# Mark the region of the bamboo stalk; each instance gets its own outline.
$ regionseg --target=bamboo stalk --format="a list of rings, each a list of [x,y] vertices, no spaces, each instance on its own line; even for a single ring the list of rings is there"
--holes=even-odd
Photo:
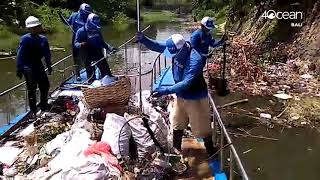
[[[230,106],[242,103],[250,101],[247,99],[242,99],[240,100],[239,100],[225,104],[221,106],[217,106],[218,109],[224,108]]]
[[[279,139],[268,137],[260,136],[262,135],[258,136],[249,134],[245,134],[237,133],[229,132],[229,134],[237,136],[249,137],[254,138],[262,139],[275,141],[279,141]]]

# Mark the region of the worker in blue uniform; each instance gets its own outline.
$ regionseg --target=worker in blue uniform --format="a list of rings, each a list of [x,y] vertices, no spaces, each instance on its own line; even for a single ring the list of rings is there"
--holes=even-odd
[[[104,58],[103,49],[104,48],[109,52],[115,53],[118,50],[105,42],[101,33],[100,24],[100,19],[98,15],[91,13],[88,17],[87,21],[84,27],[81,28],[77,31],[75,41],[75,47],[81,51],[86,52],[87,56],[85,62],[86,71],[89,82],[91,82],[96,79],[95,72],[95,67],[91,66],[92,62],[99,62],[96,64],[99,69],[102,77],[107,75],[112,76],[109,66],[105,57]]]
[[[85,54],[81,54],[79,50],[80,49],[75,48],[74,41],[75,43],[75,36],[77,31],[84,26],[87,20],[89,14],[92,13],[92,9],[91,6],[85,3],[82,3],[80,7],[78,12],[73,13],[68,19],[69,20],[64,19],[64,18],[60,12],[59,15],[63,23],[71,27],[73,32],[72,41],[72,50],[75,68],[75,73],[77,81],[81,81],[80,72],[81,64],[83,63],[85,56]]]
[[[40,99],[40,106],[41,110],[48,110],[48,105],[47,101],[49,88],[49,81],[42,62],[42,58],[44,57],[48,70],[48,74],[51,75],[52,71],[51,62],[51,55],[49,46],[47,38],[41,34],[43,30],[42,31],[41,23],[38,18],[31,16],[26,19],[25,23],[30,32],[21,37],[17,55],[17,75],[20,79],[24,76],[26,82],[28,93],[29,102],[30,110],[35,114],[37,110],[36,90],[38,85],[41,94]]]
[[[173,76],[175,83],[173,86],[165,87],[160,87],[153,92],[153,96],[157,97],[170,94],[176,94],[177,97],[174,102],[173,110],[170,114],[170,120],[172,124],[173,132],[173,144],[176,149],[180,151],[182,142],[183,130],[187,128],[187,127],[190,122],[193,135],[197,138],[203,138],[207,152],[210,156],[214,154],[215,150],[212,139],[212,132],[210,110],[208,99],[208,92],[206,83],[203,74],[203,69],[206,63],[200,54],[191,46],[190,42],[185,41],[182,35],[178,34],[173,35],[163,43],[150,39],[139,32],[137,35],[137,40],[153,51],[164,53],[165,56],[172,59],[172,66]]]
[[[204,59],[207,59],[209,55],[210,57],[209,51],[209,47],[217,47],[223,45],[226,39],[227,39],[225,35],[219,40],[217,40],[213,39],[212,35],[211,35],[214,28],[215,28],[215,24],[212,18],[208,17],[204,17],[201,21],[201,28],[193,32],[190,39],[192,47],[200,53]]]

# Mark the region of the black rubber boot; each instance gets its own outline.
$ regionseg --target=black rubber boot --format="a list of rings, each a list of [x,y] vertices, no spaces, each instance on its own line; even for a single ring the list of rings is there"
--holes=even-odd
[[[179,151],[181,151],[182,141],[183,134],[183,130],[173,130],[173,147],[177,149]]]
[[[208,137],[203,139],[204,141],[204,143],[207,153],[209,156],[210,157],[214,154],[216,153],[216,148],[214,146],[213,142],[212,137]]]

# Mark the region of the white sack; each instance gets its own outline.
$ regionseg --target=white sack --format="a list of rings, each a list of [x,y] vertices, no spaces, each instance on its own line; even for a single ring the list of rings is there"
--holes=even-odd
[[[129,154],[129,141],[131,134],[130,129],[128,125],[124,125],[126,122],[125,118],[114,113],[108,113],[105,120],[104,125],[104,129],[101,141],[108,143],[111,147],[112,151],[114,155],[120,154],[121,150],[121,155],[128,156]],[[121,130],[120,141],[119,140],[119,136]],[[120,151],[119,149],[119,143],[120,144]]]

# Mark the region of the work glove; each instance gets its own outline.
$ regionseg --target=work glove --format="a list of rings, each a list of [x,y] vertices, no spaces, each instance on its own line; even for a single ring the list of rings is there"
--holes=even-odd
[[[17,70],[16,75],[20,80],[21,78],[22,80],[23,74],[21,70]]]
[[[48,75],[51,75],[52,73],[52,67],[50,66],[48,66]]]
[[[144,33],[142,32],[137,32],[136,35],[136,42],[141,42],[144,37]]]
[[[157,88],[156,90],[152,92],[152,97],[158,97],[169,94],[169,92],[168,88]]]

